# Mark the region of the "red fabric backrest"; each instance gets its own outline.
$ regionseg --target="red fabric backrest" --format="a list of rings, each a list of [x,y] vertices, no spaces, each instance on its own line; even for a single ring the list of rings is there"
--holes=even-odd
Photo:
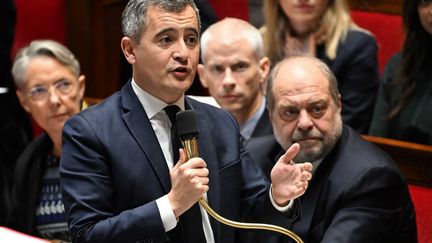
[[[395,53],[400,50],[403,39],[403,35],[402,18],[400,15],[382,14],[384,13],[370,12],[352,10],[351,15],[355,23],[361,27],[371,32],[375,36],[379,46],[378,59],[379,69],[381,74],[389,58]]]
[[[63,44],[66,44],[66,37],[65,10],[64,0],[15,0],[17,14],[15,30],[15,37],[11,53],[13,61],[17,51],[21,48],[28,44],[33,40],[40,39],[50,39],[55,40]],[[33,132],[34,136],[38,135],[43,130],[33,121]]]
[[[37,39],[52,39],[66,45],[66,32],[64,4],[64,0],[15,0],[15,2],[17,13],[15,37],[12,54],[14,57],[17,50],[26,45],[31,41]]]
[[[248,0],[210,0],[210,2],[214,9],[219,19],[222,19],[226,17],[230,17],[239,18],[247,21],[249,17],[249,13]]]
[[[395,52],[400,50],[401,44],[403,40],[402,20],[401,16],[381,13],[352,10],[351,13],[353,20],[361,27],[368,30],[376,37],[379,47],[378,59],[379,69],[382,72],[388,60]],[[219,19],[226,17],[234,17],[246,20],[248,20],[248,0],[210,0],[211,3]]]
[[[415,207],[418,232],[418,243],[432,243],[432,205],[431,201],[432,197],[432,188],[425,187],[413,185],[409,184],[409,190]]]

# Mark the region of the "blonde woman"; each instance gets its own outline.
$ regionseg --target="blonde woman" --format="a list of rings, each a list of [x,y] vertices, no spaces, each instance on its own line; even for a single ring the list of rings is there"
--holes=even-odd
[[[377,45],[373,36],[368,32],[358,27],[351,19],[347,5],[344,0],[266,0],[264,4],[266,22],[263,31],[264,42],[266,54],[274,64],[288,56],[308,54],[320,58],[328,65],[337,78],[342,100],[342,120],[359,132],[363,133],[367,132],[373,112],[379,81],[379,76],[377,62]]]

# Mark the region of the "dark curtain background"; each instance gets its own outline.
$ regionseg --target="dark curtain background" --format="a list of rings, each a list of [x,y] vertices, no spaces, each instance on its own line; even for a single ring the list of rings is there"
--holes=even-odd
[[[29,142],[31,135],[31,124],[27,115],[20,105],[16,96],[13,81],[11,74],[11,69],[12,61],[10,56],[13,42],[16,14],[15,8],[13,0],[0,0],[0,86],[2,91],[0,94],[0,225],[4,225],[9,207],[9,200],[13,177],[13,170],[16,160]]]

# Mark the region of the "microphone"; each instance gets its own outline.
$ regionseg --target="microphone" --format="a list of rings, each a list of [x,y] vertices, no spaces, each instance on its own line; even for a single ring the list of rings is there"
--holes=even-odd
[[[197,122],[197,118],[196,114],[194,110],[184,110],[186,111],[181,111],[176,114],[177,134],[182,142],[186,156],[188,161],[191,158],[199,156],[198,143],[199,131]],[[221,216],[211,208],[206,200],[202,197],[199,201],[199,204],[205,209],[208,214],[221,223],[233,227],[243,229],[255,229],[272,231],[280,233],[292,238],[295,242],[299,243],[303,243],[302,239],[293,232],[287,229],[283,228],[279,226],[266,224],[256,223],[248,223],[238,222],[231,220],[225,218]]]
[[[199,131],[197,122],[196,113],[192,110],[187,110],[176,113],[177,130],[177,134],[181,141],[186,155],[186,161],[194,157],[199,157],[198,143]]]

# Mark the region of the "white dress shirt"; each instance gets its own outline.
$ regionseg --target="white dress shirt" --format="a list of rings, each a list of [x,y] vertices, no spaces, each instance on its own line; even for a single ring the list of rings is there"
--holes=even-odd
[[[174,164],[171,140],[171,123],[167,115],[163,109],[169,105],[177,105],[181,110],[185,110],[185,105],[184,96],[183,96],[173,104],[168,104],[160,100],[146,92],[138,86],[132,78],[132,87],[134,92],[137,96],[145,111],[149,119],[160,145],[169,169],[172,169]],[[156,202],[166,232],[172,230],[177,225],[177,221],[167,196],[167,194],[156,200]],[[207,243],[214,243],[214,237],[207,212],[199,204],[202,218],[203,229],[206,240]],[[205,199],[206,195],[204,195]]]

